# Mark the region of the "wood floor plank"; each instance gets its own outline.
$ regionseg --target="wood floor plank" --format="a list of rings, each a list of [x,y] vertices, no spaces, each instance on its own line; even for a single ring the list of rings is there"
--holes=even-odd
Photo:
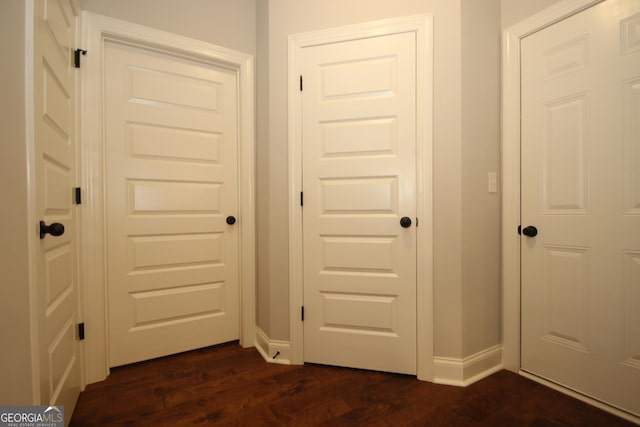
[[[255,349],[243,349],[236,342],[115,368],[104,382],[89,385],[81,394],[70,424],[76,426],[350,426],[358,425],[381,426],[631,426],[631,423],[511,372],[502,371],[465,388],[422,382],[411,376],[310,364],[293,366],[266,363]]]

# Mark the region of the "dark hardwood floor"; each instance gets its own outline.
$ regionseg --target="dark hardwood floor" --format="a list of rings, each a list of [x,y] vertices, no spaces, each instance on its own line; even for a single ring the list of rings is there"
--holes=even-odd
[[[89,385],[81,395],[71,421],[71,426],[172,426],[176,425],[311,426],[319,425],[340,426],[628,426],[632,424],[605,412],[510,372],[501,371],[466,388],[439,385],[420,381],[410,376],[316,365],[290,366],[266,363],[255,349],[243,349],[234,343],[217,346],[113,369],[107,380]]]

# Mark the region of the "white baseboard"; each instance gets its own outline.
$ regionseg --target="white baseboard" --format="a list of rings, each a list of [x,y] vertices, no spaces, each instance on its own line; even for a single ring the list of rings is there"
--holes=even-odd
[[[488,376],[502,369],[502,345],[496,345],[468,357],[462,359],[441,357],[434,357],[434,362],[435,374],[434,383],[459,386],[467,386]]]
[[[258,327],[256,327],[256,347],[265,360],[270,363],[283,364],[291,365],[290,354],[290,343],[287,341],[272,340]]]

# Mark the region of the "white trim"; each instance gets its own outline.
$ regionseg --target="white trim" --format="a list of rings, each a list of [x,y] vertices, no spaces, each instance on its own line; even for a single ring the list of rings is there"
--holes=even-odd
[[[503,99],[502,104],[503,120],[502,167],[503,183],[502,224],[502,247],[503,313],[503,365],[507,369],[517,372],[520,367],[520,236],[515,232],[520,222],[520,45],[520,40],[526,36],[596,4],[604,0],[565,0],[503,31],[503,62],[502,66],[503,84]]]
[[[240,262],[241,322],[240,343],[247,348],[255,344],[255,262],[255,194],[254,80],[253,59],[251,55],[170,33],[96,14],[83,12],[83,48],[88,50],[87,55],[83,57],[81,107],[83,113],[81,130],[82,186],[84,190],[84,209],[81,227],[83,259],[84,300],[87,337],[85,341],[86,371],[86,382],[91,383],[105,379],[109,372],[106,297],[105,229],[103,115],[103,80],[102,76],[104,40],[115,40],[160,49],[191,58],[196,58],[237,71],[239,86],[239,206]]]
[[[290,347],[290,343],[286,341],[271,340],[263,330],[259,327],[256,327],[256,348],[262,356],[266,362],[272,363],[289,365],[291,364],[290,357],[291,352]]]
[[[435,373],[434,383],[459,386],[467,386],[484,378],[502,369],[502,345],[494,346],[462,359],[441,357],[434,357]]]
[[[433,57],[433,15],[425,15],[416,18],[415,27],[417,45],[416,50],[416,60],[417,72],[416,89],[417,145],[416,149],[417,167],[416,203],[417,209],[417,217],[420,221],[417,231],[417,319],[417,378],[426,381],[433,381],[435,377],[433,355],[434,357],[433,268],[433,137],[433,72],[434,68]]]
[[[28,228],[27,232],[28,240],[28,269],[30,336],[31,385],[32,399],[31,404],[36,405],[41,401],[40,368],[38,317],[39,316],[37,274],[38,258],[35,229],[33,225],[38,223],[39,219],[36,210],[36,200],[35,119],[35,89],[34,85],[35,73],[34,65],[35,43],[35,7],[34,0],[27,0],[25,5],[25,126],[27,169],[27,204]]]
[[[82,172],[82,166],[81,127],[82,121],[81,98],[81,75],[76,69],[75,88],[75,153],[76,167],[74,179],[74,186],[81,188]],[[82,263],[83,263],[82,243],[79,239],[77,242],[75,272],[76,274],[77,302],[78,307],[77,314],[77,320],[78,324],[83,323],[86,310],[84,303],[84,295]],[[71,0],[76,21],[75,33],[74,40],[77,48],[82,49],[82,8],[79,0]],[[85,345],[84,341],[77,341],[77,348],[80,366],[80,379],[81,391],[83,391],[87,383],[86,378],[86,366]],[[81,238],[79,233],[80,231],[84,213],[81,205],[74,206],[76,222],[74,233]]]
[[[640,417],[636,417],[636,416],[627,412],[606,404],[600,401],[560,385],[524,371],[517,372],[524,377],[560,392],[566,395],[570,396],[597,408],[639,425],[640,425]]]
[[[353,25],[326,30],[290,35],[288,40],[289,48],[288,78],[290,82],[288,94],[289,186],[289,228],[290,334],[291,363],[304,364],[303,325],[299,315],[303,300],[302,210],[298,201],[302,185],[301,108],[297,76],[300,75],[300,63],[301,49],[312,46],[369,37],[409,32],[416,33],[417,53],[417,162],[417,214],[421,224],[417,229],[417,257],[418,261],[417,282],[417,378],[432,381],[434,377],[433,356],[433,277],[432,166],[433,162],[432,149],[433,49],[433,15],[421,15]]]
[[[300,42],[292,36],[288,38],[288,78],[290,83],[288,89],[288,161],[289,183],[289,299],[290,345],[290,359],[292,364],[304,364],[304,336],[303,324],[300,318],[300,307],[304,305],[303,290],[303,234],[302,213],[299,198],[302,187],[301,107],[298,89],[295,84],[296,76],[300,74],[299,51],[302,47]]]

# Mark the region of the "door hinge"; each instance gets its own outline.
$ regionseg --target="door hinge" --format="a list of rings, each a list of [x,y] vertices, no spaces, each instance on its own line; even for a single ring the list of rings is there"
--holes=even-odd
[[[299,80],[299,85],[300,91],[303,91],[303,77],[304,76],[300,75]]]
[[[78,332],[78,339],[80,340],[84,340],[85,338],[85,326],[84,322],[77,324]]]
[[[300,192],[300,205],[303,206],[304,204],[304,199],[303,192]]]
[[[74,201],[76,205],[80,205],[82,203],[81,196],[81,188],[79,187],[75,187],[74,190]]]
[[[85,55],[86,55],[87,51],[88,50],[76,49],[74,52],[74,64],[75,68],[80,68],[81,64],[80,58],[80,54]]]
[[[301,306],[301,321],[304,321],[304,306]]]

